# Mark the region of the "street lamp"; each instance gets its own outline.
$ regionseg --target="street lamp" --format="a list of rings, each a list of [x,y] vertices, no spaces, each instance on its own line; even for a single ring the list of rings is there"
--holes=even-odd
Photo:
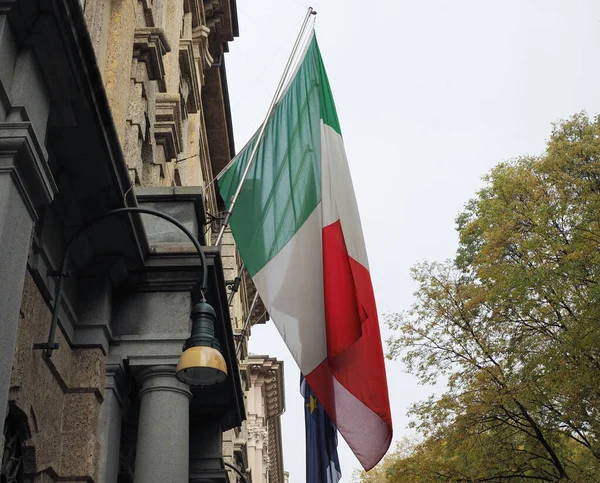
[[[66,269],[71,248],[76,239],[91,226],[100,221],[111,216],[124,213],[140,213],[156,216],[165,220],[178,227],[190,239],[202,260],[201,301],[195,305],[191,312],[192,328],[191,334],[184,344],[184,352],[180,358],[176,372],[177,379],[184,383],[194,386],[199,385],[203,386],[216,384],[224,381],[227,375],[227,367],[218,342],[214,335],[214,324],[216,320],[216,314],[213,308],[205,301],[205,293],[207,289],[208,273],[205,255],[199,242],[193,234],[181,223],[171,216],[153,209],[138,207],[126,207],[113,210],[90,220],[76,230],[67,243],[64,249],[55,292],[54,303],[52,310],[52,320],[47,343],[35,343],[32,348],[45,350],[45,355],[51,358],[53,350],[58,349],[58,345],[55,341],[55,336],[58,320],[58,314],[64,288],[64,278],[67,274]]]
[[[180,358],[176,371],[176,378],[190,385],[201,386],[216,384],[225,380],[227,373],[226,363],[220,351],[219,341],[214,337],[214,323],[216,319],[216,314],[212,306],[205,302],[201,302],[193,307],[191,314],[192,326],[191,334],[184,344],[184,352]]]

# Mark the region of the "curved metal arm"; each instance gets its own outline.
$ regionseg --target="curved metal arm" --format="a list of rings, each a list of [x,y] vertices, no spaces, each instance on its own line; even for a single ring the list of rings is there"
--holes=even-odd
[[[224,461],[224,465],[235,471],[242,479],[244,483],[248,483],[248,482],[245,475],[238,469],[233,465],[229,463]]]
[[[98,222],[116,214],[129,213],[139,213],[153,215],[163,219],[178,227],[191,241],[199,254],[202,261],[202,271],[203,269],[200,293],[203,301],[207,288],[208,274],[206,258],[199,241],[195,237],[183,224],[171,216],[153,209],[138,207],[126,207],[112,210],[104,214],[90,220],[76,230],[72,235],[65,246],[58,276],[52,313],[52,319],[48,341],[47,343],[38,344],[34,344],[34,349],[45,349],[47,357],[51,357],[53,350],[58,349],[58,344],[54,341],[56,329],[58,321],[58,314],[63,292],[69,253],[73,244],[79,237],[83,233],[91,226]]]

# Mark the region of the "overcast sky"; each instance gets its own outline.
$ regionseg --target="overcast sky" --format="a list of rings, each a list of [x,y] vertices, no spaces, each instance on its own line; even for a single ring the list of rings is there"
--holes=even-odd
[[[409,276],[409,268],[421,260],[441,260],[452,257],[458,243],[453,221],[467,200],[482,186],[481,177],[498,162],[526,154],[542,154],[553,122],[584,109],[593,115],[600,111],[600,2],[596,0],[372,0],[368,1],[342,0],[237,0],[240,33],[226,58],[236,146],[241,148],[261,123],[308,5],[318,10],[316,31],[337,107],[364,230],[379,313],[408,309],[415,287]],[[273,356],[285,361],[287,410],[283,418],[284,464],[292,483],[305,483],[303,402],[298,389],[299,371],[271,323],[252,329],[250,351]],[[410,404],[429,395],[433,389],[416,385],[398,361],[387,365],[395,438],[408,434],[406,411]],[[347,483],[358,462],[342,440],[340,447],[343,481]]]

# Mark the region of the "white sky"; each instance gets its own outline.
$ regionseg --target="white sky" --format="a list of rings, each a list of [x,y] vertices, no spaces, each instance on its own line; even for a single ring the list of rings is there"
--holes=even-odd
[[[482,185],[480,177],[498,162],[521,155],[542,153],[553,122],[584,109],[595,115],[600,109],[600,3],[596,0],[369,0],[316,0],[309,4],[302,0],[237,0],[240,32],[226,58],[236,144],[240,149],[254,132],[264,116],[308,5],[318,10],[316,31],[337,107],[363,225],[379,312],[400,311],[410,307],[414,287],[408,269],[422,259],[441,260],[452,257],[458,243],[453,221],[464,204]],[[251,352],[274,356],[285,361],[287,410],[283,417],[284,464],[292,483],[305,483],[304,423],[298,369],[271,323],[253,329],[250,344]],[[412,403],[429,395],[433,389],[416,385],[414,378],[404,373],[401,362],[387,363],[395,438],[408,433],[406,409]],[[358,462],[342,440],[339,450],[344,482],[348,482]]]

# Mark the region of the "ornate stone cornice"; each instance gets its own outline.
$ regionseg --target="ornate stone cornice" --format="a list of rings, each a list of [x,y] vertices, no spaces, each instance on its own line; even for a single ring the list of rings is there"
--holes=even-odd
[[[268,452],[267,450],[270,475],[270,483],[284,483],[283,460],[282,442],[281,431],[280,418],[278,417],[268,421]]]
[[[136,28],[134,35],[133,57],[146,64],[148,72],[149,79],[157,81],[160,92],[166,92],[165,73],[163,61],[163,56],[171,50],[165,36],[162,28],[154,27]]]
[[[283,362],[276,359],[265,356],[255,355],[250,355],[247,361],[247,366],[250,377],[251,385],[256,386],[263,386],[264,389],[266,413],[264,417],[271,418],[281,415],[285,409],[285,402],[284,381]]]
[[[236,14],[230,0],[204,0],[205,24],[211,31],[210,40],[212,56],[217,57],[227,50],[225,43],[233,40],[234,36],[238,35],[237,28],[237,22],[233,20]]]

